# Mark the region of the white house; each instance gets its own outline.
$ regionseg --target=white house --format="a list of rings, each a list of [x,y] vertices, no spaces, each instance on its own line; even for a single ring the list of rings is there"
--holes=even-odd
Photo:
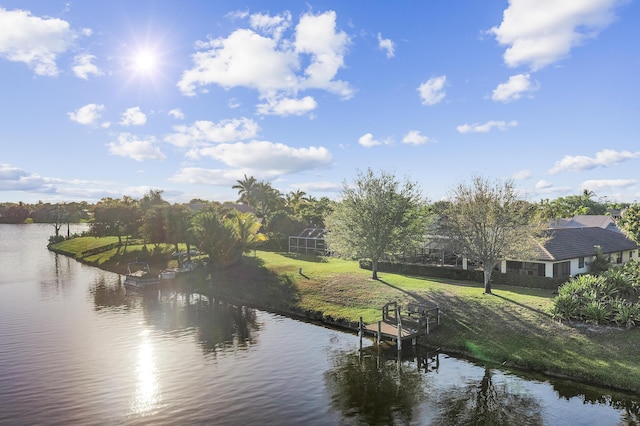
[[[622,233],[609,216],[589,216],[585,215],[567,219],[561,219],[554,222],[548,231],[549,240],[539,248],[536,259],[504,260],[500,262],[500,273],[513,273],[536,276],[560,278],[589,272],[589,263],[596,257],[596,247],[600,248],[601,252],[608,257],[612,264],[622,265],[633,259],[637,259],[640,247]],[[467,269],[467,262],[463,259],[463,269]]]

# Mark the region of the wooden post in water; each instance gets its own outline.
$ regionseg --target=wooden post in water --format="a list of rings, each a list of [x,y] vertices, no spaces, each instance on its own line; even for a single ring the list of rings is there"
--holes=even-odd
[[[377,340],[378,346],[381,342],[381,325],[382,321],[378,321],[377,336]]]
[[[402,336],[401,332],[402,330],[402,326],[400,322],[398,322],[397,329],[397,348],[399,352],[401,350],[402,342]]]
[[[437,310],[437,325],[440,325],[440,311],[439,306],[436,306]]]
[[[360,350],[362,350],[363,333],[363,329],[364,325],[363,324],[363,320],[362,316],[360,316],[359,321],[359,331],[358,331],[360,346]]]

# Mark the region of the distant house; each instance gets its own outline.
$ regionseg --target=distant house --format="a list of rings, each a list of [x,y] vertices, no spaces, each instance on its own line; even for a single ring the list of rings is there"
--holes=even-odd
[[[536,259],[506,260],[500,262],[500,272],[507,273],[514,273],[535,276],[559,278],[589,272],[589,264],[596,256],[596,246],[614,264],[620,265],[638,258],[638,252],[640,248],[635,242],[629,239],[619,230],[610,216],[583,215],[568,219],[561,219],[553,222],[548,231],[549,240],[539,248]],[[467,262],[463,259],[463,269],[467,269]]]

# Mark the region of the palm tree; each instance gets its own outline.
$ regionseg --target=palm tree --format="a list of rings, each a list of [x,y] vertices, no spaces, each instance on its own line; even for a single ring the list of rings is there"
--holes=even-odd
[[[245,204],[251,207],[255,204],[255,193],[257,181],[253,176],[248,177],[244,173],[244,180],[237,180],[237,184],[232,186],[232,189],[237,189],[239,197],[238,202]]]
[[[310,202],[310,198],[307,197],[307,193],[299,189],[295,191],[290,191],[286,196],[286,203],[288,207],[292,210],[294,214],[298,214],[302,207]]]
[[[260,181],[255,184],[255,190],[254,194],[255,200],[255,204],[253,207],[257,209],[262,215],[266,215],[268,213],[282,208],[285,203],[285,199],[280,191],[272,187],[270,183]]]

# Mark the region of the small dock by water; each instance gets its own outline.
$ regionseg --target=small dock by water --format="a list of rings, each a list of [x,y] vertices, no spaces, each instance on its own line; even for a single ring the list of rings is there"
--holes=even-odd
[[[404,341],[410,340],[414,347],[417,343],[417,338],[423,335],[429,334],[432,330],[440,324],[440,310],[438,305],[422,303],[410,303],[405,306],[401,306],[396,302],[389,302],[382,307],[382,311],[381,320],[375,323],[369,324],[364,324],[361,317],[360,321],[359,332],[361,338],[364,333],[376,336],[378,343],[387,340],[395,341],[400,351]]]

